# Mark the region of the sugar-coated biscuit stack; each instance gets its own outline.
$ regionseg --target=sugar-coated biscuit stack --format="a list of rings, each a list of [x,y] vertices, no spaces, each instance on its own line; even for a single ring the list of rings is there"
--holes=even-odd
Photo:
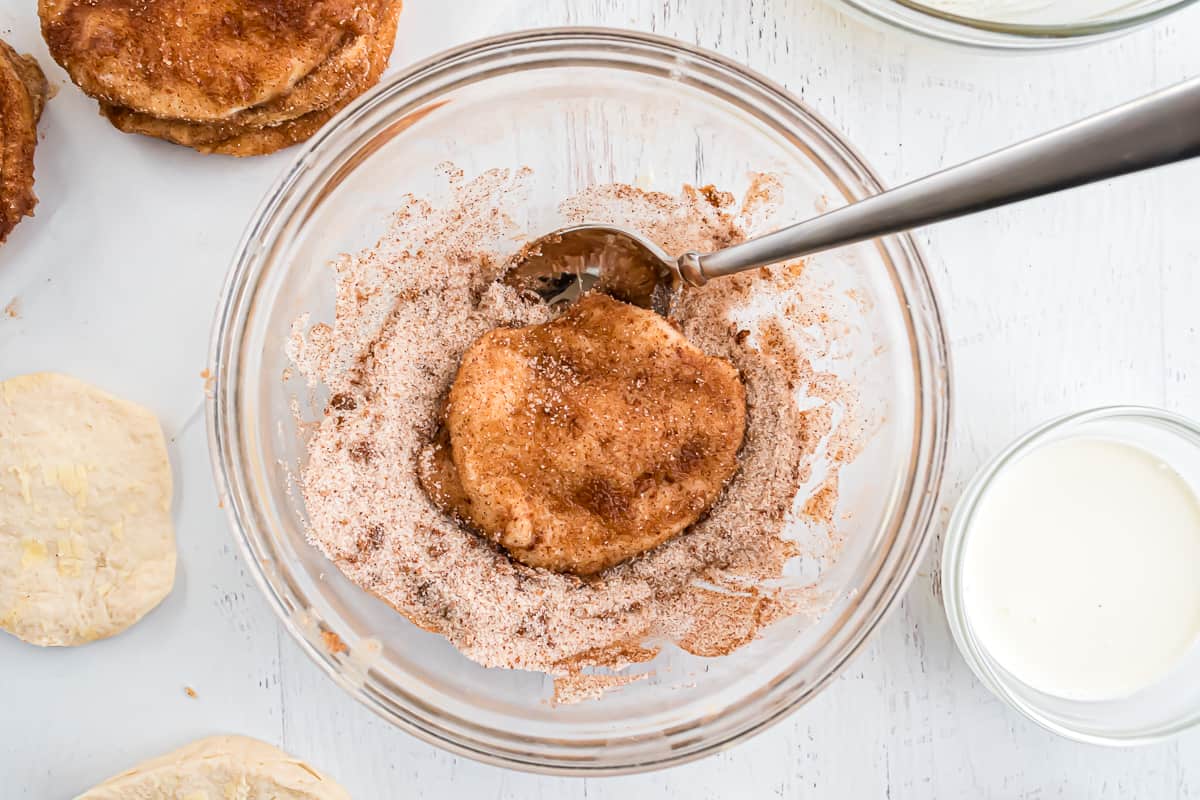
[[[378,82],[389,61],[402,0],[105,0],[38,0],[43,32],[51,54],[82,90],[99,100],[101,113],[121,131],[149,135],[209,153],[245,156],[269,153],[305,140],[354,98]]]
[[[33,57],[20,55],[7,44],[0,40],[0,242],[5,241],[9,233],[23,217],[32,215],[37,198],[33,191],[34,175],[34,152],[37,141],[37,126],[47,95],[47,80]]]

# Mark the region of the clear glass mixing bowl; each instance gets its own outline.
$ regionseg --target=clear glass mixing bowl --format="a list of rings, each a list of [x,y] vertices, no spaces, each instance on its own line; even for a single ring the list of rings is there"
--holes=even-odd
[[[876,425],[861,455],[842,472],[839,511],[848,540],[840,557],[820,578],[833,604],[818,621],[788,618],[733,655],[705,660],[668,647],[650,666],[654,676],[597,700],[562,707],[548,703],[547,678],[541,674],[482,668],[351,583],[306,540],[303,506],[290,483],[303,462],[305,431],[292,414],[319,419],[326,397],[290,374],[284,345],[296,317],[311,311],[313,321],[331,319],[334,285],[330,259],[373,243],[406,192],[435,193],[441,183],[434,166],[450,160],[470,175],[492,167],[532,166],[536,180],[530,210],[549,229],[559,199],[596,182],[624,180],[676,193],[685,181],[742,191],[754,169],[775,172],[784,183],[788,216],[809,217],[817,206],[835,206],[880,191],[879,180],[830,127],[780,88],[722,58],[653,36],[595,29],[557,29],[521,33],[472,44],[416,66],[357,101],[300,150],[252,220],[233,264],[214,325],[211,361],[215,382],[207,411],[215,474],[238,538],[264,590],[289,630],[324,670],[373,711],[427,741],[482,760],[530,770],[579,774],[647,770],[699,757],[759,731],[812,697],[844,666],[904,589],[922,554],[941,476],[948,421],[948,362],[939,313],[921,257],[909,236],[890,237],[813,259],[807,270],[847,299],[847,335],[865,344],[833,368],[854,385]],[[349,648],[328,647],[332,632]]]
[[[1064,47],[1098,42],[1130,32],[1166,15],[1192,5],[1195,0],[839,0],[839,4],[872,19],[936,39],[990,49],[1022,51]]]

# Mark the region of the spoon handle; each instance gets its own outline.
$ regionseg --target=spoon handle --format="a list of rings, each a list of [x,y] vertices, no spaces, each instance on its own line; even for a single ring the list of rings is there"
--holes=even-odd
[[[780,230],[710,254],[687,253],[679,259],[681,274],[696,286],[714,278],[848,244],[942,221],[1113,177],[1200,156],[1200,77],[1184,82],[1107,111]]]

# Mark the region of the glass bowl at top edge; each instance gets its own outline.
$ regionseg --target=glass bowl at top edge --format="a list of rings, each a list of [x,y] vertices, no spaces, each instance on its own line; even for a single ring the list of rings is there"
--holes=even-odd
[[[858,155],[831,128],[782,89],[730,61],[666,39],[616,30],[569,28],[531,31],[480,41],[419,64],[356,101],[300,150],[255,214],[234,261],[214,323],[210,366],[216,382],[206,407],[214,474],[238,541],[260,585],[295,640],[331,677],[377,714],[428,742],[490,763],[556,774],[624,773],[654,769],[702,757],[761,730],[811,698],[844,666],[904,590],[924,551],[941,478],[949,418],[949,366],[941,320],[921,254],[910,236],[886,237],[812,260],[805,271],[852,289],[847,331],[872,343],[830,367],[856,381],[862,404],[880,412],[862,453],[842,474],[839,512],[846,521],[843,553],[820,577],[833,605],[817,621],[788,617],[730,656],[704,660],[669,648],[649,666],[652,676],[597,700],[563,707],[548,703],[545,676],[477,667],[440,637],[418,630],[397,613],[350,583],[305,540],[302,505],[291,483],[303,460],[302,436],[289,409],[295,403],[307,418],[318,418],[324,401],[290,372],[284,346],[295,318],[310,311],[314,322],[332,316],[333,258],[374,243],[405,191],[423,191],[438,162],[451,161],[471,175],[491,166],[532,166],[538,196],[530,200],[531,214],[596,181],[620,180],[676,192],[684,182],[743,189],[752,170],[772,170],[791,193],[785,215],[797,218],[877,192],[881,185]],[[556,225],[547,209],[534,235]],[[325,646],[332,632],[350,651]]]
[[[1025,52],[1036,50],[1051,50],[1097,43],[1130,33],[1164,17],[1194,4],[1198,0],[1157,0],[1141,3],[1123,13],[1114,13],[1087,19],[1039,24],[1013,22],[996,18],[970,17],[938,9],[917,0],[836,0],[837,4],[871,20],[926,37],[959,45],[995,51]]]

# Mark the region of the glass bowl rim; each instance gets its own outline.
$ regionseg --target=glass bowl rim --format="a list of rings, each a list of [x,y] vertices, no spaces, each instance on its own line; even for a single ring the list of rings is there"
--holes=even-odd
[[[1044,729],[1068,739],[1089,744],[1116,747],[1138,746],[1161,741],[1200,724],[1200,708],[1172,723],[1149,731],[1132,732],[1126,735],[1105,735],[1077,729],[1059,722],[1042,712],[1040,708],[1017,695],[974,634],[963,600],[962,570],[965,551],[975,510],[995,479],[1011,464],[1041,445],[1058,432],[1098,420],[1123,419],[1167,429],[1182,438],[1190,439],[1195,447],[1200,451],[1200,423],[1165,409],[1139,405],[1110,405],[1064,414],[1045,421],[1018,437],[980,468],[971,479],[955,506],[948,525],[941,558],[942,591],[947,619],[958,650],[977,678],[1001,701]]]
[[[520,54],[587,51],[588,58],[563,63],[633,70],[613,53],[616,47],[636,48],[665,64],[687,62],[691,67],[709,69],[725,82],[717,88],[750,90],[776,114],[788,113],[805,122],[839,160],[835,164],[870,191],[882,191],[882,184],[860,155],[825,121],[777,85],[725,57],[658,35],[609,28],[563,27],[528,30],[480,40],[442,52],[386,80],[356,100],[299,149],[290,166],[284,169],[252,216],[233,259],[213,321],[209,358],[214,381],[205,403],[213,475],[232,530],[251,573],[293,639],[331,678],[379,716],[423,741],[486,763],[546,774],[568,775],[629,774],[685,763],[719,751],[770,726],[812,697],[841,671],[902,596],[920,564],[931,537],[931,523],[943,475],[950,421],[950,362],[943,321],[925,259],[916,241],[908,233],[875,241],[887,263],[904,319],[914,375],[914,438],[901,497],[888,524],[894,535],[868,582],[828,637],[839,646],[823,658],[826,668],[820,679],[788,688],[785,672],[756,695],[752,721],[690,749],[673,750],[660,757],[600,764],[531,756],[467,739],[369,691],[369,683],[350,681],[335,662],[306,635],[287,608],[296,586],[275,586],[266,572],[262,547],[271,535],[255,524],[255,503],[239,459],[246,444],[239,436],[239,363],[249,304],[257,291],[267,262],[262,258],[267,231],[279,227],[278,215],[304,172],[341,151],[327,145],[379,102],[427,84],[434,77],[467,69],[473,74],[496,61],[512,70],[545,67],[537,61],[513,66]],[[712,721],[708,718],[689,720],[680,731],[691,731]],[[783,703],[776,694],[791,689]]]
[[[843,4],[870,18],[919,36],[960,46],[993,51],[1049,51],[1102,42],[1134,31],[1159,19],[1193,5],[1199,0],[1176,0],[1168,5],[1106,22],[1044,25],[1011,24],[984,20],[939,11],[916,0],[838,0]]]

